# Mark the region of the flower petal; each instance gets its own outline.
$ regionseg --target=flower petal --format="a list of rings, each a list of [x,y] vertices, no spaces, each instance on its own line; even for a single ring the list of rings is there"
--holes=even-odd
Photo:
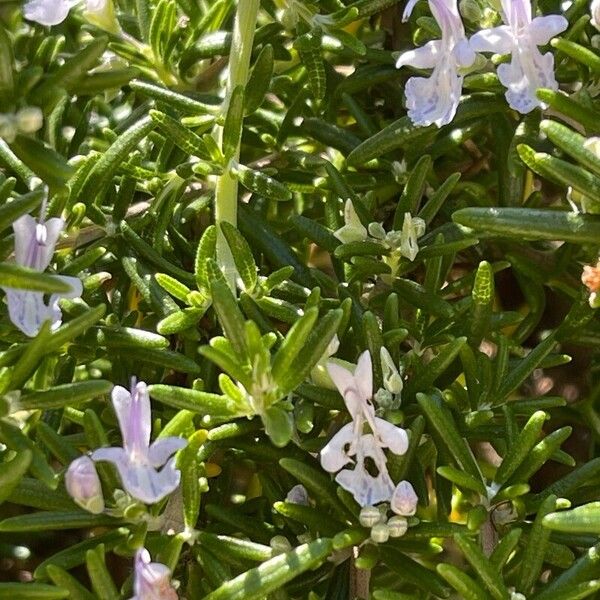
[[[528,31],[531,38],[536,45],[543,45],[548,43],[553,37],[566,30],[568,26],[568,22],[566,18],[560,15],[546,15],[548,16],[535,17],[532,21]]]
[[[71,6],[69,0],[29,0],[23,8],[23,12],[26,19],[39,23],[46,26],[51,26],[59,24],[66,19]]]
[[[505,95],[510,107],[525,115],[541,104],[536,96],[536,92],[539,88],[558,89],[558,84],[554,75],[554,57],[550,52],[542,56],[536,46],[531,43],[527,49],[523,48],[517,53],[513,54],[511,63],[500,64],[497,71],[500,82],[508,89]]]
[[[438,64],[429,78],[415,77],[409,79],[406,85],[405,90],[407,101],[408,115],[416,126],[427,126],[433,124],[440,127],[451,122],[456,113],[461,94],[463,78],[456,73],[447,60]]]
[[[465,38],[457,43],[453,48],[453,52],[457,65],[463,68],[466,68],[472,66],[476,59],[476,54],[470,45],[469,41]]]
[[[439,61],[442,47],[442,40],[435,40],[427,43],[423,46],[402,53],[399,57],[396,63],[396,67],[400,68],[407,65],[416,68],[425,69],[434,68],[436,63]]]
[[[111,397],[112,401],[119,423],[123,439],[123,447],[130,452],[146,454],[149,446],[151,427],[151,414],[150,401],[145,383],[139,381],[131,392],[120,386],[114,386]]]
[[[402,455],[406,453],[408,449],[408,436],[405,430],[383,419],[376,417],[375,422],[379,438],[384,446],[390,449],[391,452],[397,455]]]
[[[514,38],[510,27],[503,25],[495,28],[481,30],[473,35],[469,40],[470,47],[476,52],[489,52],[499,54],[506,54],[511,52],[514,44]]]
[[[134,597],[130,600],[177,600],[177,593],[173,588],[170,581],[171,577],[171,572],[169,568],[161,563],[151,562],[150,555],[146,549],[142,548],[136,552],[134,567]]]
[[[9,288],[3,288],[6,293],[10,321],[28,337],[35,337],[39,332],[44,322],[48,320],[53,320],[54,315],[44,301],[43,293],[30,291],[16,290]]]
[[[419,0],[409,0],[406,5],[404,12],[403,11],[402,21],[405,22],[408,20],[414,8],[418,1]]]
[[[388,473],[384,454],[377,444],[372,434],[366,434],[361,437],[357,444],[357,454],[356,465],[353,470],[345,469],[338,473],[336,480],[343,488],[352,493],[356,501],[362,506],[372,506],[380,502],[389,500],[394,490],[394,486]],[[378,471],[376,475],[372,475],[367,469],[365,462],[367,458],[372,459]]]
[[[171,456],[173,454],[187,445],[187,441],[183,438],[171,436],[171,437],[160,438],[151,443],[148,453],[148,457],[151,465],[157,468],[163,466]]]
[[[348,423],[340,429],[322,449],[320,455],[320,462],[324,470],[331,473],[336,472],[352,461],[347,452],[346,447],[350,445],[354,438],[354,423]]]
[[[373,385],[372,364],[370,352],[366,349],[359,357],[354,374],[354,379],[362,400],[365,401],[370,399],[373,394]]]

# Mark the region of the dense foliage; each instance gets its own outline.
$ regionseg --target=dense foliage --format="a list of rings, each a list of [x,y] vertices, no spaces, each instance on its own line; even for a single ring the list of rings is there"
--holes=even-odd
[[[62,0],[0,1],[0,283],[7,299],[0,309],[0,598],[252,600],[372,598],[379,600],[451,598],[508,600],[600,598],[600,419],[597,412],[600,281],[600,137],[598,1],[460,0],[401,1],[385,0],[91,0],[76,4]]]

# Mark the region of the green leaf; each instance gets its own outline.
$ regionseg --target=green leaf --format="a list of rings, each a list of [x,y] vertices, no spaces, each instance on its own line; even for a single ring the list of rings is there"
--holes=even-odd
[[[510,594],[500,576],[492,567],[480,548],[472,541],[466,537],[459,535],[454,538],[456,543],[473,569],[492,597],[496,600],[509,600]]]
[[[457,591],[461,599],[468,600],[488,600],[488,593],[482,588],[470,577],[457,567],[449,564],[438,564],[436,567],[437,572]]]
[[[223,129],[222,148],[222,152],[227,162],[236,156],[239,146],[241,138],[244,112],[244,86],[237,86],[232,92],[229,101],[225,123]]]
[[[232,253],[237,271],[242,282],[244,291],[250,294],[254,291],[258,282],[257,267],[250,247],[245,239],[236,227],[227,222],[221,222],[220,226]]]
[[[48,512],[44,511],[7,518],[0,522],[0,532],[30,532],[51,531],[88,528],[119,525],[120,521],[114,518],[103,515],[93,515],[89,513],[81,511],[63,512],[59,511],[53,512]]]
[[[469,474],[475,479],[481,481],[481,473],[470,448],[464,439],[460,436],[451,414],[438,397],[430,396],[421,393],[417,393],[417,401],[429,423],[437,435],[437,439],[447,448],[459,467]]]
[[[226,396],[180,387],[158,384],[148,386],[148,390],[151,397],[169,406],[182,410],[188,410],[196,413],[207,414],[213,416],[233,416],[237,414],[238,410],[234,403],[229,400]]]
[[[94,199],[101,195],[120,166],[136,147],[157,125],[148,117],[144,117],[138,121],[117,138],[96,163],[85,180],[76,198],[76,202],[82,202],[88,205],[92,203]]]
[[[32,451],[25,449],[16,454],[10,461],[0,464],[0,503],[4,502],[11,495],[27,472],[31,464],[32,458]]]
[[[119,600],[120,596],[112,578],[105,563],[105,556],[104,547],[101,543],[96,548],[88,550],[86,554],[86,564],[92,587],[99,600]]]
[[[294,44],[300,56],[301,61],[308,73],[308,82],[314,99],[318,102],[324,100],[327,90],[327,81],[321,46],[322,42],[322,30],[319,28],[313,28],[308,32],[303,34],[296,38]]]
[[[102,380],[91,380],[60,385],[44,391],[35,392],[22,395],[16,403],[15,409],[22,410],[47,410],[67,406],[75,406],[80,403],[88,401],[96,397],[108,394],[112,390],[113,385],[110,381]]]
[[[3,204],[0,208],[0,231],[3,231],[12,225],[13,222],[23,215],[31,212],[41,204],[43,197],[43,192],[40,190],[35,190]]]
[[[173,142],[187,154],[208,160],[212,159],[202,138],[165,113],[157,110],[150,110],[149,115],[153,122],[157,123],[159,129],[161,129],[168,139]]]
[[[530,417],[516,438],[511,444],[501,463],[495,475],[494,480],[499,483],[505,483],[523,461],[527,457],[538,441],[541,435],[543,426],[548,416],[544,411],[535,411]]]
[[[268,408],[263,415],[261,415],[265,428],[266,433],[275,446],[280,447],[286,446],[292,437],[294,430],[294,421],[292,413],[281,407],[276,405]]]
[[[576,244],[595,244],[600,236],[600,216],[551,210],[519,208],[482,208],[474,207],[457,210],[452,217],[455,222],[485,233],[485,237],[497,237],[522,241],[527,240],[541,240],[564,241]]]
[[[205,596],[203,600],[259,600],[271,592],[280,588],[286,583],[305,572],[321,564],[332,551],[331,539],[321,538],[300,546],[289,552],[277,556],[223,584],[214,591]]]
[[[552,530],[573,533],[591,533],[598,534],[600,531],[600,502],[592,502],[575,508],[575,509],[551,513],[546,515],[543,520],[544,527]]]
[[[245,188],[265,198],[276,201],[288,201],[292,199],[292,193],[286,186],[275,179],[259,171],[252,169],[240,164],[235,164],[232,169],[233,174]]]
[[[527,595],[531,594],[540,575],[544,560],[544,556],[550,540],[550,531],[543,526],[545,517],[556,507],[556,496],[552,495],[546,498],[538,510],[528,537],[527,543],[521,557],[518,581],[518,589],[523,593]]]
[[[220,323],[236,354],[239,362],[246,362],[248,349],[247,348],[246,336],[243,316],[231,291],[223,275],[214,260],[210,259],[206,262],[209,275],[210,289],[214,308]]]
[[[248,80],[245,90],[245,116],[249,115],[253,113],[260,107],[263,102],[264,98],[270,87],[274,68],[274,53],[272,44],[265,44],[257,58]]]
[[[36,270],[15,264],[0,263],[0,286],[10,288],[41,292],[49,294],[64,294],[72,292],[71,287],[68,283],[53,275],[40,272]]]
[[[53,600],[71,597],[68,590],[64,588],[40,583],[0,583],[0,598],[10,600]]]
[[[54,584],[64,589],[68,590],[68,597],[72,600],[95,600],[95,597],[72,576],[65,570],[55,565],[51,564],[46,567],[46,572],[47,574]]]

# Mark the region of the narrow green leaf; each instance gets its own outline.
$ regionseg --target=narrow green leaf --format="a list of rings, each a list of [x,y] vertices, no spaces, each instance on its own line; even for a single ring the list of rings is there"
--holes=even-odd
[[[291,551],[277,556],[223,584],[214,591],[205,596],[203,600],[259,600],[306,571],[314,568],[323,562],[332,551],[331,539],[321,538],[307,544],[302,545]]]

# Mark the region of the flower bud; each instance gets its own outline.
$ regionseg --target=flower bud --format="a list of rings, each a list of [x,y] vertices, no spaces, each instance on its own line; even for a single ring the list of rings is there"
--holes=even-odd
[[[371,538],[374,542],[379,543],[383,543],[387,542],[390,536],[390,529],[387,524],[383,523],[377,523],[371,530]]]
[[[397,538],[403,536],[406,532],[408,528],[408,522],[406,518],[401,516],[394,516],[389,519],[387,523],[389,530],[390,537]]]
[[[592,0],[590,8],[591,17],[591,23],[594,27],[600,31],[600,0]]]
[[[274,554],[282,554],[288,552],[292,549],[291,543],[289,541],[284,535],[278,535],[271,538],[269,546],[273,549]]]
[[[43,114],[40,108],[36,107],[27,107],[27,108],[20,109],[16,115],[16,125],[18,130],[23,133],[30,134],[34,133],[41,129],[43,125]]]
[[[291,488],[286,497],[285,501],[290,503],[307,506],[309,505],[309,500],[308,493],[306,489],[303,485],[299,484]]]
[[[383,345],[380,349],[380,357],[383,374],[383,380],[385,389],[393,394],[401,394],[403,387],[403,380],[388,350]]]
[[[397,486],[392,496],[391,503],[391,508],[397,515],[404,516],[411,516],[415,514],[418,502],[418,497],[415,492],[413,486],[407,481],[401,481]]]
[[[96,514],[102,513],[104,509],[104,500],[100,481],[93,461],[87,456],[82,456],[71,463],[65,475],[65,485],[68,492],[76,503],[89,512]]]
[[[375,507],[371,506],[366,506],[361,509],[359,517],[359,521],[362,526],[370,528],[374,526],[381,521],[381,514],[379,510]]]

